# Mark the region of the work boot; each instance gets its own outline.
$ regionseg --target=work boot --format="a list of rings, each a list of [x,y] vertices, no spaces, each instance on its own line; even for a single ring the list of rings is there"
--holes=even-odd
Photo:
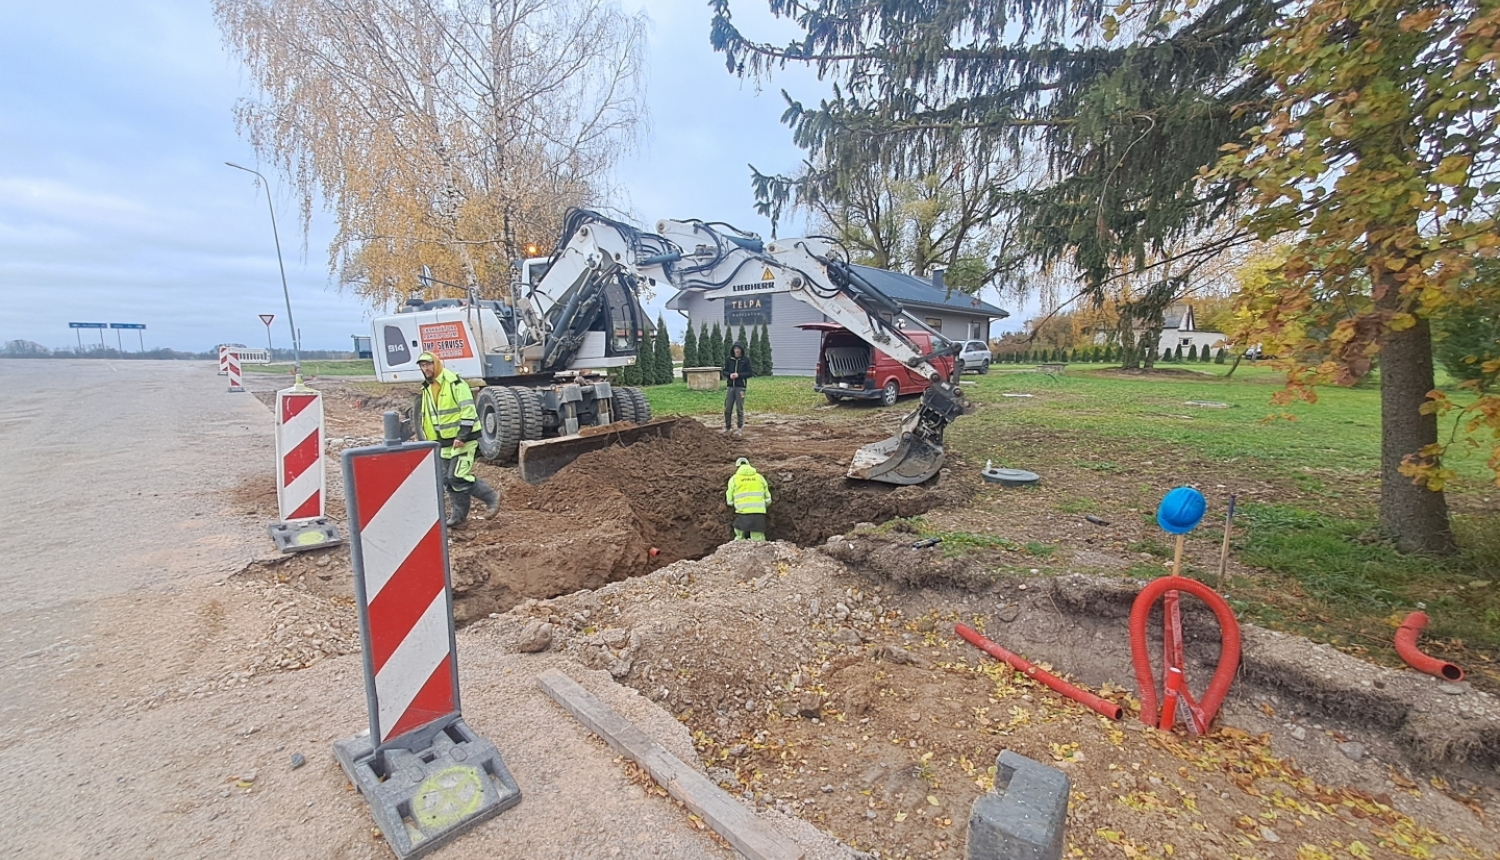
[[[485,511],[480,517],[487,520],[493,518],[498,512],[500,505],[500,496],[493,488],[481,481],[477,481],[471,494],[485,504]]]
[[[470,493],[456,493],[451,495],[449,516],[445,524],[451,529],[462,528],[468,517],[472,501]]]

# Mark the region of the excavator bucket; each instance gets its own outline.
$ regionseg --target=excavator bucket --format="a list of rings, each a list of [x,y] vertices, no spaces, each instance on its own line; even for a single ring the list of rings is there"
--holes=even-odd
[[[655,437],[670,438],[678,420],[674,417],[655,420],[639,425],[622,422],[582,428],[578,434],[536,441],[523,441],[519,443],[518,464],[521,478],[528,483],[536,484],[546,480],[583,454],[615,445],[629,445],[644,438]]]
[[[919,484],[937,475],[944,462],[945,453],[942,441],[944,427],[966,411],[967,406],[960,391],[950,385],[933,385],[925,392],[920,406],[904,420],[900,433],[858,450],[847,473],[848,478],[904,485]]]
[[[905,485],[922,483],[936,475],[944,463],[944,449],[942,445],[920,437],[913,433],[904,432],[859,449],[847,473],[850,478]]]

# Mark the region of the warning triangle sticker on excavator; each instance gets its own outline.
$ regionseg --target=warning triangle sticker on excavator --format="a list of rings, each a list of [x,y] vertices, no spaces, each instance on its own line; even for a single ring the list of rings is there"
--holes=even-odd
[[[764,281],[773,281],[775,277],[772,271],[767,266],[764,270],[761,280]]]

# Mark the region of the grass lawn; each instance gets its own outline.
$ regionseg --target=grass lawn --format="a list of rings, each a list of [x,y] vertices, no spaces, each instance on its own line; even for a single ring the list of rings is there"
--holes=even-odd
[[[1276,490],[1242,498],[1236,518],[1233,557],[1258,572],[1230,580],[1225,589],[1242,618],[1304,635],[1387,664],[1397,660],[1389,644],[1398,621],[1411,609],[1424,608],[1432,618],[1423,647],[1465,666],[1477,684],[1500,690],[1500,490],[1491,483],[1482,448],[1471,451],[1456,445],[1449,461],[1461,478],[1447,493],[1462,551],[1451,559],[1431,559],[1398,555],[1376,530],[1380,439],[1378,388],[1319,388],[1317,404],[1271,405],[1283,376],[1268,368],[1243,365],[1228,379],[1229,365],[1183,363],[1149,376],[1116,374],[1106,365],[1072,365],[1056,377],[996,364],[986,376],[966,375],[964,389],[978,408],[950,427],[945,441],[956,462],[1024,467],[1045,475],[1091,475],[1135,494],[1135,507],[1146,517],[1169,486],[1162,471],[1199,486],[1210,496],[1211,512],[1198,533],[1203,542],[1219,539],[1223,502],[1212,488],[1257,482]],[[830,409],[807,377],[752,379],[746,412],[820,416],[827,420],[860,420],[871,407],[848,404]],[[682,382],[644,389],[657,414],[713,415],[722,411],[723,392],[691,392]],[[1099,500],[1084,490],[1055,500],[1053,510],[1075,515],[1092,510]],[[1131,549],[1170,556],[1164,536]],[[1160,576],[1160,561],[1139,564],[1136,575]],[[917,398],[903,398],[896,410],[911,410]]]

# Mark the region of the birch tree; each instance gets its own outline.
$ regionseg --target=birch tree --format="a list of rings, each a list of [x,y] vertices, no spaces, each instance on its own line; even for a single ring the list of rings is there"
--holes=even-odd
[[[341,284],[374,303],[389,301],[416,287],[419,268],[426,263],[438,280],[499,296],[507,283],[511,259],[549,249],[569,206],[596,205],[610,196],[610,172],[643,128],[642,75],[645,18],[626,14],[611,0],[214,0],[215,15],[229,49],[243,61],[259,91],[236,105],[237,122],[260,158],[285,173],[297,191],[305,233],[315,207],[324,205],[336,216],[338,230],[329,248],[329,269]]]

